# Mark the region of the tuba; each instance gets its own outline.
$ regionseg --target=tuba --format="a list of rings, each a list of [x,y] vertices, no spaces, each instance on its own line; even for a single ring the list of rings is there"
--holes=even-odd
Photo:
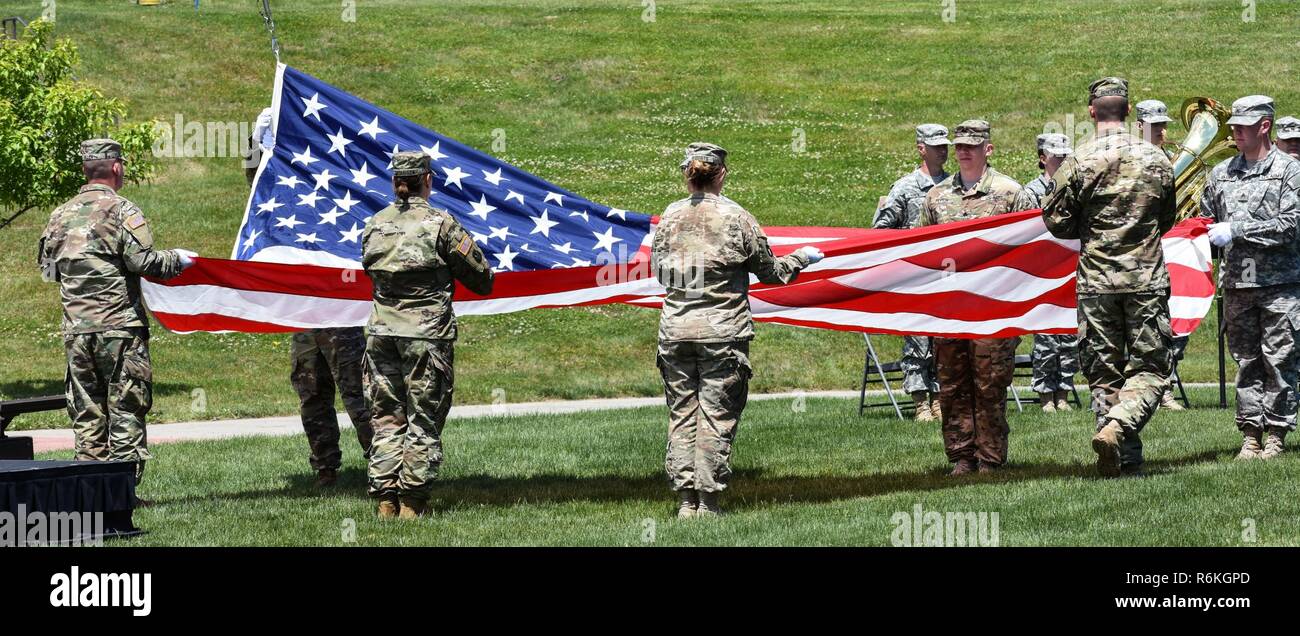
[[[1234,155],[1237,151],[1226,122],[1232,113],[1210,97],[1194,97],[1186,100],[1181,106],[1181,120],[1188,133],[1172,160],[1176,195],[1177,217],[1179,221],[1198,215],[1201,196],[1211,168],[1217,163]]]

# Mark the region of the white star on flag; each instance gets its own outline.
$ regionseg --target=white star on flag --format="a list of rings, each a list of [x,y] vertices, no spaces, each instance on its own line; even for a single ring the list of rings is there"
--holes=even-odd
[[[512,234],[507,227],[490,227],[491,231],[488,235],[494,238],[499,238],[504,241]]]
[[[318,97],[319,93],[314,93],[310,99],[300,97],[306,108],[303,113],[303,117],[313,116],[319,121],[321,121],[319,111],[328,107],[318,101]]]
[[[243,243],[243,247],[245,251],[251,248],[261,232],[255,229],[247,238]]]
[[[431,161],[436,161],[440,159],[445,158],[448,156],[440,151],[440,140],[430,147],[421,146],[422,151],[429,156]]]
[[[577,216],[582,218],[584,222],[590,224],[589,213],[585,211],[579,212],[575,211],[570,213],[569,216],[573,217]]]
[[[360,227],[354,222],[351,229],[340,233],[341,237],[340,242],[358,242],[360,234],[364,231],[364,227]]]
[[[345,191],[344,197],[340,199],[334,199],[332,201],[347,212],[350,212],[353,206],[360,202],[360,201],[352,199],[350,195],[350,191]]]
[[[469,177],[468,173],[462,171],[460,167],[454,166],[449,170],[444,168],[444,172],[446,173],[446,179],[444,183],[444,187],[448,186],[454,182],[457,187],[463,190],[464,188],[460,180],[465,177]]]
[[[552,248],[561,253],[567,255],[575,249],[572,246],[572,242],[570,241],[560,245],[556,244],[552,244]]]
[[[374,140],[378,134],[386,133],[387,131],[379,127],[379,119],[376,115],[373,120],[369,123],[364,122],[363,120],[357,120],[363,127],[358,131],[358,135],[368,135]]]
[[[324,189],[328,191],[330,181],[338,176],[330,173],[328,167],[320,173],[312,175],[316,182],[315,189]]]
[[[470,233],[472,236],[474,241],[485,245],[488,241],[488,236],[479,232],[475,231],[471,231]]]
[[[341,211],[336,207],[332,207],[330,211],[320,215],[320,220],[317,225],[328,224],[335,225],[337,219],[345,214],[345,212]]]
[[[505,200],[508,201],[513,198],[518,200],[521,205],[525,205],[525,201],[523,195],[512,190],[508,190]]]
[[[313,190],[306,194],[301,194],[297,195],[299,198],[298,206],[306,206],[314,208],[318,201],[323,198]]]
[[[291,188],[295,188],[303,182],[296,177],[292,175],[288,177],[280,176],[277,177],[277,186],[286,186]]]
[[[332,135],[328,134],[325,136],[331,141],[331,146],[327,153],[337,152],[342,156],[346,157],[346,146],[354,142],[345,138],[341,126],[336,133]]]
[[[620,217],[623,221],[627,221],[626,216],[627,211],[622,209],[614,208],[610,208],[606,215],[606,218],[612,218],[616,216]]]
[[[278,217],[279,220],[276,223],[276,227],[285,227],[292,229],[299,224],[304,224],[304,222],[296,220],[296,215],[292,215],[288,217]]]
[[[481,194],[479,202],[469,201],[472,208],[469,214],[476,216],[486,222],[489,213],[497,209],[496,207],[489,204],[486,201],[485,195]]]
[[[301,153],[293,153],[293,157],[290,163],[300,163],[306,167],[310,164],[319,160],[311,156],[311,151],[310,146],[306,146]]]
[[[530,234],[540,233],[549,238],[549,230],[560,223],[549,220],[549,210],[544,210],[540,217],[530,217],[535,226],[530,232]]]
[[[494,258],[498,259],[500,269],[510,270],[513,266],[513,260],[518,254],[518,252],[512,252],[508,243],[503,252],[494,254]]]
[[[484,176],[484,180],[495,186],[500,186],[501,182],[510,180],[502,177],[502,169],[498,168],[495,172],[490,173],[485,170],[481,170]]]
[[[563,207],[563,196],[557,193],[548,191],[543,203],[548,203],[554,200],[558,206]]]
[[[593,249],[598,252],[604,249],[612,252],[613,244],[624,240],[613,235],[613,228],[611,227],[604,233],[591,232],[598,239],[596,244]]]
[[[275,209],[284,205],[284,204],[276,201],[275,197],[272,198],[258,205],[259,213],[268,212],[274,212]]]
[[[352,180],[362,187],[366,187],[367,181],[377,178],[375,175],[368,173],[367,164],[363,163],[359,169],[349,169],[352,175]]]
[[[316,233],[306,234],[298,233],[295,242],[304,242],[313,244],[321,240],[318,238]]]

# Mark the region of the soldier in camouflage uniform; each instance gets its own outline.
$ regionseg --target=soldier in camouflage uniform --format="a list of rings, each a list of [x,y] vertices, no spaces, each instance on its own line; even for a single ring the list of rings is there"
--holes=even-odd
[[[728,485],[732,444],[746,400],[750,375],[749,344],[754,334],[748,298],[749,274],[768,284],[789,284],[802,269],[823,257],[817,249],[806,246],[785,257],[775,257],[757,221],[739,205],[720,194],[726,174],[726,151],[716,145],[696,142],[688,146],[681,166],[690,196],[667,206],[653,237],[652,266],[665,291],[658,337],[657,364],[662,376],[670,418],[665,466],[672,489],[679,494],[678,518],[720,514],[719,495]]]
[[[1229,351],[1239,366],[1236,382],[1236,424],[1243,434],[1243,445],[1237,459],[1272,458],[1283,452],[1285,435],[1296,428],[1298,368],[1300,364],[1300,239],[1300,163],[1268,142],[1274,111],[1273,100],[1264,96],[1249,96],[1234,102],[1229,122],[1240,154],[1214,167],[1206,183],[1201,201],[1201,214],[1217,221],[1208,226],[1211,243],[1225,248],[1220,265],[1225,327]]]
[[[1279,149],[1293,158],[1300,159],[1300,119],[1290,116],[1277,119],[1276,126],[1276,138]]]
[[[1172,167],[1162,150],[1126,132],[1123,122],[1130,112],[1126,80],[1110,77],[1095,81],[1089,88],[1089,111],[1096,124],[1096,135],[1077,147],[1056,173],[1043,207],[1043,218],[1050,232],[1058,238],[1081,240],[1076,286],[1078,301],[1079,344],[1082,369],[1090,384],[1098,431],[1092,442],[1102,475],[1140,475],[1143,458],[1139,433],[1153,415],[1166,388],[1170,367],[1169,277],[1164,263],[1161,238],[1173,226],[1176,212]]]
[[[1069,401],[1070,393],[1074,389],[1073,379],[1078,370],[1077,339],[1074,334],[1034,334],[1031,354],[1032,366],[1032,389],[1040,395],[1040,402],[1043,412],[1072,411]],[[1068,139],[1064,134],[1040,134],[1036,138],[1040,175],[1025,185],[1025,189],[1033,198],[1033,207],[1040,207],[1046,194],[1050,179],[1066,157],[1072,154]]]
[[[494,276],[479,247],[448,212],[430,206],[431,174],[428,155],[418,152],[398,152],[392,157],[395,202],[374,215],[367,223],[362,238],[362,263],[373,284],[373,304],[365,360],[374,434],[369,467],[369,493],[379,499],[378,516],[413,519],[424,514],[434,479],[442,460],[441,433],[453,398],[453,345],[458,329],[452,306],[454,285],[457,280],[474,293],[485,295],[491,292]]]
[[[115,192],[121,188],[125,169],[120,144],[110,139],[91,139],[80,144],[86,183],[77,195],[53,211],[39,242],[37,259],[44,281],[59,283],[63,310],[62,328],[68,362],[66,378],[67,409],[75,432],[76,459],[135,462],[137,484],[143,474],[145,461],[152,457],[147,447],[145,419],[152,405],[152,371],[148,345],[148,320],[140,293],[140,278],[145,275],[164,279],[176,276],[192,262],[193,253],[180,250],[154,251],[152,232],[140,208]]]
[[[1135,107],[1140,134],[1143,140],[1160,148],[1168,159],[1173,160],[1175,154],[1166,147],[1168,122],[1174,121],[1168,115],[1168,108],[1162,101],[1151,99],[1137,103]],[[1168,379],[1167,388],[1163,395],[1159,408],[1175,411],[1185,410],[1183,406],[1175,399],[1173,388],[1173,377],[1178,363],[1183,359],[1189,336],[1174,336],[1170,349],[1171,357],[1171,374]]]
[[[916,148],[922,160],[921,166],[895,182],[886,197],[881,197],[872,227],[876,229],[907,229],[916,227],[927,194],[933,186],[949,176],[944,169],[951,143],[946,127],[936,124],[923,124],[916,127]],[[916,421],[932,421],[940,417],[938,397],[938,384],[934,374],[934,364],[931,338],[923,336],[903,336],[901,366],[904,374],[903,389],[911,395],[916,407],[915,416]]]
[[[337,387],[354,428],[364,456],[369,459],[373,433],[370,408],[366,398],[363,379],[364,357],[366,345],[364,330],[360,327],[342,328],[314,329],[296,333],[291,338],[291,382],[299,397],[301,419],[310,449],[309,463],[318,474],[317,487],[325,487],[335,484],[341,463],[340,434],[334,400]]]
[[[1014,373],[1014,354],[1019,338],[987,338],[969,339],[935,338],[935,350],[942,416],[942,432],[947,458],[954,466],[951,475],[992,471],[1007,462],[1009,429],[1006,418],[1006,394]],[[968,120],[956,127],[954,140],[960,170],[930,190],[920,218],[920,225],[932,225],[1000,214],[1034,208],[1033,198],[1018,183],[987,164],[993,148],[989,123],[982,120]]]

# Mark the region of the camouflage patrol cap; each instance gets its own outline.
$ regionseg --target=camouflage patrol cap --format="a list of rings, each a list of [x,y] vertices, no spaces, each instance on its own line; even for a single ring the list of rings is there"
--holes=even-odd
[[[1255,124],[1266,117],[1271,119],[1275,113],[1273,98],[1262,95],[1253,95],[1240,98],[1232,103],[1232,116],[1227,120],[1227,125],[1235,125],[1250,126]]]
[[[973,119],[964,121],[955,128],[953,144],[966,145],[977,145],[985,143],[989,141],[991,136],[991,129],[990,125],[987,121],[979,119]]]
[[[1044,134],[1038,135],[1036,139],[1036,147],[1039,152],[1056,156],[1068,156],[1072,154],[1072,150],[1070,146],[1068,138],[1063,134],[1055,133]]]
[[[1168,108],[1162,101],[1151,99],[1153,100],[1145,100],[1136,104],[1135,108],[1137,112],[1137,121],[1145,123],[1164,123],[1173,121],[1168,115]]]
[[[711,143],[703,142],[694,142],[687,146],[684,157],[679,167],[684,170],[693,160],[697,160],[712,164],[720,164],[725,166],[726,162],[727,151],[719,146]]]
[[[397,177],[419,176],[430,172],[429,157],[422,152],[410,151],[393,153],[392,160],[392,176]]]
[[[916,143],[935,146],[944,146],[953,144],[948,138],[949,132],[947,128],[938,124],[921,124],[916,127]]]
[[[1128,96],[1128,85],[1125,79],[1117,77],[1104,77],[1093,82],[1089,88],[1089,103],[1098,98],[1112,96],[1124,97],[1126,100]]]
[[[1287,116],[1277,120],[1275,125],[1276,135],[1277,139],[1300,139],[1300,119],[1291,116]]]
[[[97,138],[83,141],[80,146],[80,154],[83,162],[107,159],[122,159],[120,142],[107,138]]]

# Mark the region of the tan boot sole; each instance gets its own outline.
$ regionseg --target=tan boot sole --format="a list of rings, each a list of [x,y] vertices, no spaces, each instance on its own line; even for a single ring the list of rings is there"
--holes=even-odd
[[[1097,468],[1100,474],[1107,477],[1120,476],[1120,456],[1118,443],[1113,443],[1099,432],[1092,438],[1092,447],[1098,456],[1097,463]]]

